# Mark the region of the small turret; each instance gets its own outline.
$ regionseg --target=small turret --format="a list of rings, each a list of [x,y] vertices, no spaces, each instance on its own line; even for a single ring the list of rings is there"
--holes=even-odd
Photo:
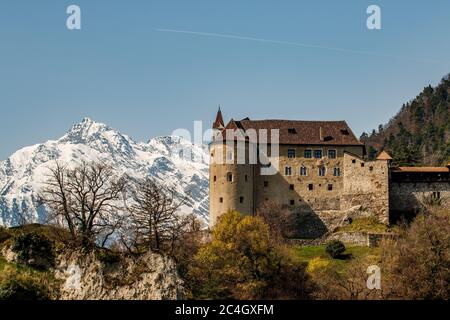
[[[386,151],[382,151],[378,156],[376,159],[377,160],[381,160],[390,161],[394,159],[386,152]]]
[[[219,104],[219,108],[217,113],[215,122],[213,124],[213,129],[219,129],[219,130],[224,128],[225,126],[225,125],[222,114],[221,109]]]

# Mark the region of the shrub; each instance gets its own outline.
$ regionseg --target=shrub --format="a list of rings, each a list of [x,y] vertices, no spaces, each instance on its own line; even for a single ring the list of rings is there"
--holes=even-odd
[[[102,248],[97,251],[96,252],[96,256],[99,261],[105,265],[109,265],[117,263],[121,261],[121,254],[118,252]]]
[[[19,261],[20,262],[36,268],[47,268],[53,265],[54,261],[54,257],[53,248],[51,241],[47,238],[37,233],[27,233],[25,234],[20,234],[14,237],[12,245],[11,250],[16,253]]]
[[[316,257],[309,261],[306,271],[311,274],[324,269],[328,268],[330,265],[330,261],[322,258],[320,257]]]
[[[7,229],[3,227],[0,226],[0,244],[4,243],[7,239],[8,240],[11,236]]]
[[[48,285],[41,279],[35,275],[25,272],[20,273],[10,268],[6,268],[0,275],[0,300],[50,300],[51,294]]]
[[[338,240],[334,240],[327,244],[326,249],[327,254],[328,254],[334,259],[338,258],[344,253],[346,249],[344,244],[340,241]]]

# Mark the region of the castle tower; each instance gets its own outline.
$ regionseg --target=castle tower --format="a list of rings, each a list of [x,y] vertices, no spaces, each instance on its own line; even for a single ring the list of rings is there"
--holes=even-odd
[[[235,130],[238,128],[235,121],[231,120],[229,124],[225,127],[220,107],[213,125],[214,132],[210,148],[211,161],[210,166],[210,226],[214,226],[217,222],[218,218],[229,210],[236,210],[243,214],[254,214],[255,210],[254,197],[255,169],[255,165],[249,164],[248,146],[246,142],[242,142],[245,147],[245,163],[238,163],[238,144],[235,140],[232,144],[234,147],[230,147],[226,140],[226,134],[227,130]]]

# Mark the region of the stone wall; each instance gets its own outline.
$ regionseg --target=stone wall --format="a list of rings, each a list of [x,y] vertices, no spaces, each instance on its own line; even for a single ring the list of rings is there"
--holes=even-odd
[[[381,160],[371,161],[365,161],[358,157],[347,153],[344,156],[344,170],[343,191],[341,197],[341,210],[345,210],[360,205],[367,215],[374,216],[378,218],[380,222],[389,224],[389,166],[388,161]]]
[[[336,240],[342,241],[343,243],[348,244],[360,246],[367,246],[368,244],[368,237],[367,233],[361,232],[337,232],[328,237],[327,241]]]
[[[286,205],[295,208],[299,207],[308,208],[315,211],[332,210],[340,210],[340,196],[343,186],[343,159],[345,152],[351,151],[362,155],[362,146],[307,146],[281,145],[279,149],[279,170],[278,174],[270,176],[261,176],[257,170],[255,181],[255,186],[256,208],[265,201],[274,201],[282,205]],[[305,149],[312,150],[313,154],[315,150],[321,150],[323,155],[322,159],[308,158],[304,158]],[[328,158],[328,150],[336,150],[336,159]],[[288,154],[289,149],[295,150],[295,158],[289,158]],[[325,167],[325,175],[320,177],[319,173],[319,167]],[[300,167],[305,167],[307,171],[307,175],[300,175]],[[285,167],[290,167],[292,172],[291,175],[285,175]],[[340,175],[334,176],[334,168],[340,168]],[[312,190],[309,189],[311,184]]]
[[[421,210],[431,209],[433,207],[438,207],[450,209],[450,182],[391,182],[390,187],[390,205],[392,214],[394,219],[404,215],[407,218],[412,217]]]

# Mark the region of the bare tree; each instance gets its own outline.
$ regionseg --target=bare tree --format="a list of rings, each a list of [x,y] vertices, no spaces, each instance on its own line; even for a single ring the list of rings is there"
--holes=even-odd
[[[50,173],[40,196],[40,201],[49,208],[51,218],[68,229],[73,239],[81,239],[84,246],[96,241],[99,236],[104,237],[101,241],[104,245],[107,240],[122,223],[123,203],[127,183],[125,178],[118,178],[112,168],[100,163],[84,163],[72,169],[57,162],[55,166],[49,169]]]
[[[283,208],[275,202],[269,201],[265,201],[257,210],[256,215],[264,220],[264,222],[268,225],[270,230],[271,240],[277,243],[281,243],[285,241],[285,239],[289,237],[292,231],[293,218],[291,216],[288,210]]]
[[[181,206],[185,205],[185,199],[177,199],[175,192],[162,187],[148,178],[136,182],[132,192],[133,203],[130,207],[130,227],[131,231],[129,237],[134,242],[133,246],[138,247],[143,247],[155,251],[165,251],[171,253],[174,249],[174,245],[181,235],[183,230],[190,221],[188,217],[180,215],[178,212]]]

